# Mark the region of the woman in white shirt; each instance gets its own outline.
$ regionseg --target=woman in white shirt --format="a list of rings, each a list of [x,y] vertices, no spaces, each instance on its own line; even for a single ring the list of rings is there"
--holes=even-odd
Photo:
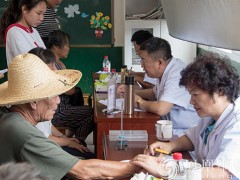
[[[188,90],[191,96],[191,102],[198,114],[203,119],[199,121],[198,125],[185,131],[185,135],[174,141],[168,143],[160,142],[153,143],[149,148],[145,150],[146,155],[139,155],[133,159],[132,163],[143,167],[152,173],[157,176],[161,176],[157,167],[161,167],[158,163],[161,158],[152,157],[148,155],[154,155],[154,149],[159,148],[169,152],[184,151],[195,151],[197,162],[202,164],[202,179],[240,179],[240,173],[239,169],[240,165],[240,158],[239,154],[240,144],[240,135],[239,131],[240,127],[240,98],[238,98],[239,86],[240,79],[236,69],[229,65],[230,60],[213,53],[198,56],[194,62],[181,72],[180,85],[185,86]]]

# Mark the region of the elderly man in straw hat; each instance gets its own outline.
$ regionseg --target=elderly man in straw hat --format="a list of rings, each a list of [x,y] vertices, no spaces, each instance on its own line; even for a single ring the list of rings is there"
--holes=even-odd
[[[67,91],[77,84],[82,76],[81,72],[74,70],[65,70],[53,71],[41,60],[36,56],[32,54],[22,54],[15,57],[8,67],[8,81],[0,85],[0,106],[7,106],[0,109],[0,165],[9,161],[22,162],[28,162],[36,166],[47,179],[51,179],[60,180],[64,175],[77,179],[110,179],[123,176],[127,176],[132,174],[140,168],[129,163],[112,161],[107,161],[94,159],[88,160],[80,160],[63,151],[59,146],[46,138],[43,133],[38,130],[35,126],[38,122],[52,119],[55,112],[60,101],[58,95]]]

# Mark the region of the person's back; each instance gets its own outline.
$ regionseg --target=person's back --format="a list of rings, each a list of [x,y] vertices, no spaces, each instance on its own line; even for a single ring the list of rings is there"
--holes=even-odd
[[[61,150],[59,146],[46,138],[37,128],[33,126],[29,123],[22,117],[20,113],[13,113],[7,108],[2,107],[0,110],[0,134],[3,134],[0,138],[0,142],[1,146],[0,151],[0,164],[5,163],[12,161],[18,162],[22,162],[26,161],[38,167],[41,172],[41,175],[49,179],[58,179],[65,174],[58,171],[58,162],[69,162],[68,168],[74,165],[78,160],[67,153]],[[51,173],[48,166],[42,166],[43,163],[50,164],[55,163],[56,168],[55,170],[51,169]],[[45,155],[49,156],[50,155],[53,157],[45,158]]]

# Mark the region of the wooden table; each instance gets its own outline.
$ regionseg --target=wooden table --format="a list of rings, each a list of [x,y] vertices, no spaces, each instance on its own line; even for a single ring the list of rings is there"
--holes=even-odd
[[[106,114],[101,111],[106,108],[106,106],[99,103],[98,101],[102,99],[106,99],[107,98],[107,94],[101,93],[94,93],[93,97],[94,99],[94,120],[95,124],[94,135],[95,139],[94,139],[96,155],[98,159],[103,159],[103,152],[102,141],[103,133],[108,134],[110,129],[111,130],[120,130],[120,115],[121,113],[110,115]],[[146,130],[150,136],[155,134],[155,125],[156,121],[160,118],[158,115],[146,112],[134,112],[134,114],[132,115],[124,115],[123,118],[123,129],[126,130]]]
[[[116,160],[114,161],[128,160],[132,159],[134,157],[139,154],[143,154],[144,149],[146,146],[151,144],[157,140],[155,135],[149,135],[148,138],[148,142],[146,141],[130,141],[128,142],[128,146],[125,151],[123,150],[117,150],[116,147],[116,141],[109,141],[109,136],[105,134],[103,134],[103,143],[104,159],[107,160]],[[192,159],[189,153],[187,151],[185,152],[180,152],[183,154],[183,158],[186,159],[190,160]]]

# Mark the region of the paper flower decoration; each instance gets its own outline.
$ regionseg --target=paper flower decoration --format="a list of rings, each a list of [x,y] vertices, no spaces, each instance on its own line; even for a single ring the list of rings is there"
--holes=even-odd
[[[92,15],[90,19],[90,27],[96,29],[97,29],[101,28],[103,30],[107,30],[107,28],[112,28],[112,24],[110,22],[110,17],[108,16],[103,16],[103,13],[101,12],[96,12],[96,15]]]
[[[65,13],[69,15],[66,17],[70,18],[72,18],[70,17],[74,18],[74,14],[80,14],[79,7],[79,5],[77,4],[73,5],[68,5],[68,7],[65,7],[64,10]]]

